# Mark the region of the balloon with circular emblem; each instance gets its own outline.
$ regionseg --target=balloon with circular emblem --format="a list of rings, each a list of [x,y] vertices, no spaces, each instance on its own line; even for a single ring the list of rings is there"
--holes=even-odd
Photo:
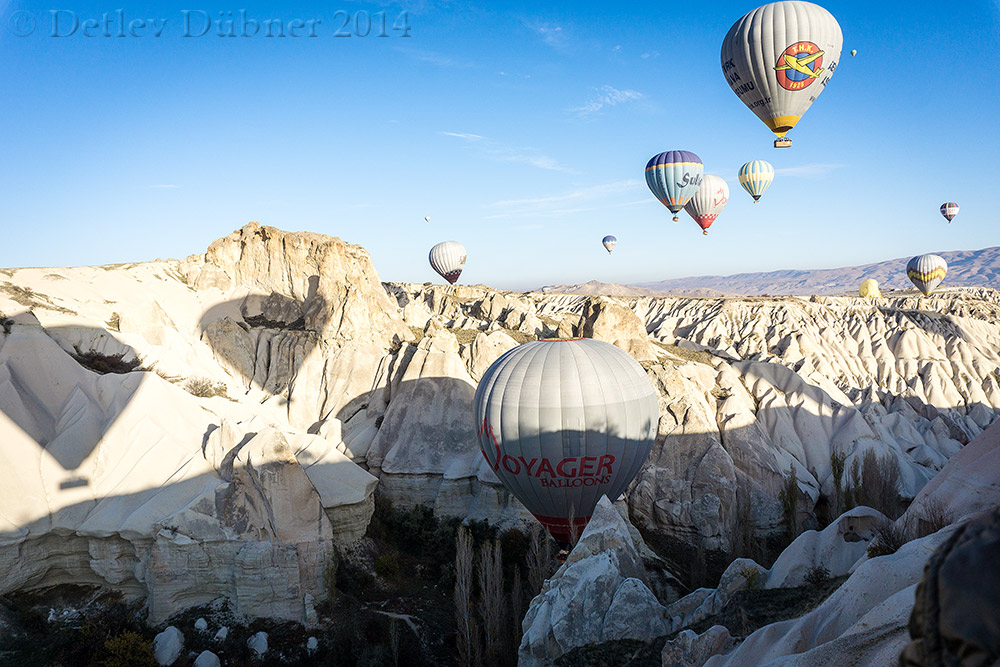
[[[754,203],[758,203],[760,198],[774,180],[775,173],[774,168],[769,162],[761,160],[754,160],[744,164],[738,172],[738,176],[740,184],[754,199]]]
[[[945,278],[947,273],[947,264],[944,259],[937,255],[931,254],[925,254],[912,258],[907,265],[907,275],[910,280],[925,296],[930,294]]]
[[[452,240],[434,245],[429,253],[429,262],[434,270],[451,284],[455,283],[461,274],[466,262],[466,249],[459,243]]]
[[[645,462],[658,431],[658,393],[643,369],[631,355],[608,343],[590,338],[534,340],[507,351],[486,370],[475,393],[474,410],[482,453],[499,480],[559,541],[568,542],[573,532],[581,533],[602,494],[613,500],[620,496]]]
[[[827,86],[838,65],[843,43],[842,30],[832,14],[819,5],[799,0],[785,0],[764,5],[746,14],[733,25],[724,39],[721,51],[721,62],[724,75],[734,93],[779,138],[775,142],[776,147],[788,146],[792,142],[784,137],[798,122]]]
[[[712,174],[706,174],[703,178],[702,184],[698,190],[685,206],[687,212],[703,230],[703,234],[707,236],[709,227],[713,224],[728,202],[729,196],[729,187],[725,180]]]
[[[947,202],[941,205],[940,210],[943,217],[950,223],[958,214],[960,209],[959,204],[952,202]]]
[[[618,241],[616,237],[612,235],[608,235],[603,238],[602,243],[605,248],[610,255],[616,246]]]
[[[646,166],[645,174],[647,185],[656,198],[674,214],[673,222],[680,220],[677,215],[692,196],[696,193],[702,182],[704,168],[701,159],[694,153],[682,150],[662,152],[650,159]]]

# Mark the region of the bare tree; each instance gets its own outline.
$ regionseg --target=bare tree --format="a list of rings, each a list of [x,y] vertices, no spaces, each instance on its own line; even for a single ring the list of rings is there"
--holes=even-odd
[[[571,503],[570,505],[568,518],[569,524],[570,550],[575,547],[579,540],[579,530],[576,522],[575,505]]]
[[[880,511],[892,520],[900,515],[901,503],[899,492],[901,475],[897,459],[890,453],[880,456],[872,449],[865,451],[860,467],[858,478],[854,480],[855,486],[852,490],[855,502],[859,505],[871,507]],[[852,478],[856,470],[852,466]],[[857,465],[857,457],[853,464]]]
[[[472,569],[473,551],[472,538],[468,529],[462,525],[459,529],[457,536],[456,555],[456,578],[454,594],[457,634],[456,641],[459,663],[468,667],[474,664],[473,657],[474,626],[472,593]]]
[[[523,612],[522,589],[522,583],[520,570],[520,566],[515,564],[510,598],[511,622],[509,636],[511,645],[508,654],[512,656],[516,656],[521,641],[522,631],[522,616]]]
[[[502,653],[503,643],[504,609],[502,557],[500,544],[494,541],[486,541],[479,550],[478,565],[479,607],[485,644],[484,651],[486,660],[491,664],[498,663]]]
[[[530,538],[527,559],[529,588],[533,597],[539,594],[546,579],[551,575],[552,553],[552,541],[540,524],[534,523],[531,527],[529,536]]]

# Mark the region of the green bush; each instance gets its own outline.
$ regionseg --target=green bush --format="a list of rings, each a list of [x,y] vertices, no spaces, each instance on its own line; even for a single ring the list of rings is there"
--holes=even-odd
[[[227,397],[226,385],[221,382],[215,382],[206,378],[194,378],[189,380],[185,385],[185,390],[195,396],[203,398],[209,398],[217,396]]]
[[[887,521],[881,524],[876,528],[874,536],[867,549],[867,555],[871,558],[893,554],[908,541],[904,530],[893,522]]]
[[[826,584],[830,579],[830,571],[824,565],[817,565],[808,571],[804,579],[805,584],[814,588],[820,588]]]
[[[399,553],[393,549],[378,556],[375,563],[375,571],[380,577],[387,578],[393,578],[397,576],[400,568],[399,563]]]
[[[154,658],[152,642],[144,638],[136,632],[126,631],[106,641],[102,650],[103,655],[99,663],[103,667],[157,667],[158,664]]]
[[[740,569],[738,572],[745,580],[745,590],[757,590],[761,588],[760,574],[760,570],[752,566],[748,566]]]

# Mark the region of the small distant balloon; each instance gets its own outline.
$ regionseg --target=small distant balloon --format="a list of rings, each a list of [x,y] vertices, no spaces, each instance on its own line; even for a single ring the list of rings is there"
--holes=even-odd
[[[859,290],[860,297],[865,298],[882,298],[879,289],[879,283],[873,279],[867,279],[861,283]]]
[[[854,57],[857,55],[857,51],[856,49],[852,49],[850,52],[850,54],[853,58]]]
[[[729,196],[729,187],[725,180],[712,174],[705,174],[701,185],[698,190],[685,206],[687,212],[702,229],[704,236],[708,234],[709,227],[713,224],[728,202]]]
[[[429,262],[434,270],[451,284],[455,283],[461,274],[466,262],[466,250],[459,242],[447,241],[434,245],[429,254]]]
[[[946,218],[950,224],[953,219],[958,215],[960,207],[956,202],[947,202],[941,205],[940,210],[942,216]]]
[[[937,255],[931,254],[925,254],[912,258],[907,265],[907,275],[910,280],[925,296],[930,294],[945,278],[947,273],[947,264],[944,259]]]
[[[617,244],[617,239],[614,235],[609,235],[604,237],[602,241],[603,245],[609,254],[613,251]]]
[[[682,150],[675,150],[662,153],[651,158],[646,165],[645,173],[647,185],[656,198],[674,214],[673,222],[680,220],[677,215],[698,189],[702,182],[704,168],[701,159],[694,153]]]
[[[756,204],[762,195],[774,180],[774,168],[769,162],[761,160],[753,160],[743,165],[740,169],[738,175],[739,181],[741,185],[753,198]]]
[[[430,220],[430,216],[425,216],[424,218],[425,222],[429,222]]]

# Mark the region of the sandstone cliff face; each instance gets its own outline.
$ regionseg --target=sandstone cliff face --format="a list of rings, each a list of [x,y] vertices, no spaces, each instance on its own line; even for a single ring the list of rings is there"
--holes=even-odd
[[[514,294],[475,287],[387,285],[403,312],[419,303],[429,314],[426,321],[450,330],[495,331],[512,312],[528,311],[545,325],[544,335],[593,335],[630,351],[643,361],[660,394],[660,428],[653,454],[627,493],[631,517],[657,532],[710,549],[732,549],[737,515],[747,507],[756,530],[762,534],[781,530],[780,490],[794,466],[801,494],[799,521],[811,522],[817,502],[834,494],[832,454],[844,454],[848,469],[870,449],[893,458],[900,467],[903,496],[912,498],[955,452],[992,422],[1000,405],[999,300],[993,291],[972,290],[937,299],[900,298],[872,304],[848,298],[712,299],[640,298],[625,299],[571,295]],[[503,350],[502,346],[466,365],[475,375]],[[640,321],[650,334],[646,340],[634,330]]]
[[[640,358],[659,394],[660,421],[653,453],[625,496],[630,517],[655,533],[709,549],[732,550],[741,514],[760,536],[783,530],[778,494],[794,465],[801,495],[798,519],[808,525],[821,499],[834,493],[831,454],[845,454],[848,468],[872,449],[899,463],[904,496],[916,496],[962,447],[992,424],[1000,407],[1000,299],[992,290],[958,291],[929,299],[897,298],[873,304],[847,298],[714,299],[626,298],[504,292],[480,286],[381,284],[364,250],[328,236],[293,234],[251,223],[186,260],[103,267],[12,270],[9,288],[0,292],[0,456],[0,592],[70,581],[104,584],[148,599],[156,619],[212,596],[231,598],[246,613],[306,619],[309,599],[320,598],[318,574],[332,544],[354,541],[366,532],[376,486],[395,503],[432,505],[436,514],[514,523],[528,519],[522,507],[499,483],[479,452],[471,410],[476,383],[490,363],[519,342],[556,334],[593,336],[615,344]],[[98,375],[77,363],[110,355],[156,372]],[[954,473],[939,495],[977,476],[966,467]]]
[[[6,322],[0,342],[0,593],[68,583],[101,585],[146,599],[154,624],[185,608],[224,597],[238,614],[304,621],[314,618],[313,602],[326,596],[322,575],[334,545],[359,540],[368,526],[377,479],[348,459],[334,426],[338,414],[361,405],[382,358],[412,334],[396,315],[364,250],[323,236],[290,234],[252,224],[213,244],[206,255],[185,260],[109,267],[15,270],[0,303]],[[90,368],[126,370],[141,363],[133,372],[98,374]]]

